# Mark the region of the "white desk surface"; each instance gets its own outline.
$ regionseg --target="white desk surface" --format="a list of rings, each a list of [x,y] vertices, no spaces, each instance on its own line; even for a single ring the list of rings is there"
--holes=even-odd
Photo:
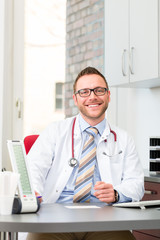
[[[143,210],[139,209],[131,208],[121,208],[109,206],[104,206],[104,204],[42,204],[42,205],[38,213],[22,214],[16,214],[8,216],[0,216],[0,232],[70,232],[93,231],[121,230],[150,229],[160,229],[160,209],[152,208]],[[100,208],[95,208],[94,206],[98,206]],[[72,207],[68,209],[66,206]],[[87,205],[91,208],[86,208]]]

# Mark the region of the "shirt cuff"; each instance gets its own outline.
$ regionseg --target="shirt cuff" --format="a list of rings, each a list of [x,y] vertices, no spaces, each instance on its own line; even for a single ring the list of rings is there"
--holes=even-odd
[[[128,197],[127,197],[121,193],[117,191],[119,195],[119,202],[118,200],[119,203],[126,202],[132,202],[132,199]]]

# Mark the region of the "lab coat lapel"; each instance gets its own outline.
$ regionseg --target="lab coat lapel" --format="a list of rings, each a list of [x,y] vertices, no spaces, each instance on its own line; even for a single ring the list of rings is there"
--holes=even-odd
[[[76,159],[80,158],[79,157],[81,146],[82,142],[81,133],[79,125],[79,114],[76,118],[76,120],[74,130],[74,154]]]
[[[112,178],[110,162],[110,158],[108,156],[105,156],[101,157],[101,158],[99,162],[98,161],[99,169],[102,182],[103,181],[107,183],[111,183],[112,185]]]
[[[100,174],[102,182],[103,181],[107,183],[111,183],[112,185],[112,179],[111,168],[110,161],[111,161],[109,157],[103,154],[107,148],[108,142],[110,139],[110,135],[111,135],[110,131],[110,127],[106,119],[106,127],[99,141],[97,149],[97,158]]]

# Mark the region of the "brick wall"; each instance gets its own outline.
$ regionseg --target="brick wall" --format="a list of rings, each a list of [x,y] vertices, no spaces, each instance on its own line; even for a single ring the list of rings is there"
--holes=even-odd
[[[78,113],[77,107],[75,106],[72,98],[73,90],[73,83],[78,73],[87,66],[91,66],[96,68],[103,73],[104,71],[103,67],[104,61],[104,25],[104,0],[67,0],[66,26],[66,72],[65,95],[65,116],[67,117],[72,116]]]

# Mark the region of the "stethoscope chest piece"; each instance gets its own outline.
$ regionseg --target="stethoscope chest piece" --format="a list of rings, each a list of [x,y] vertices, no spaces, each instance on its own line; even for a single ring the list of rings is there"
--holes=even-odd
[[[74,167],[78,164],[78,162],[75,158],[71,158],[69,161],[69,166]]]

